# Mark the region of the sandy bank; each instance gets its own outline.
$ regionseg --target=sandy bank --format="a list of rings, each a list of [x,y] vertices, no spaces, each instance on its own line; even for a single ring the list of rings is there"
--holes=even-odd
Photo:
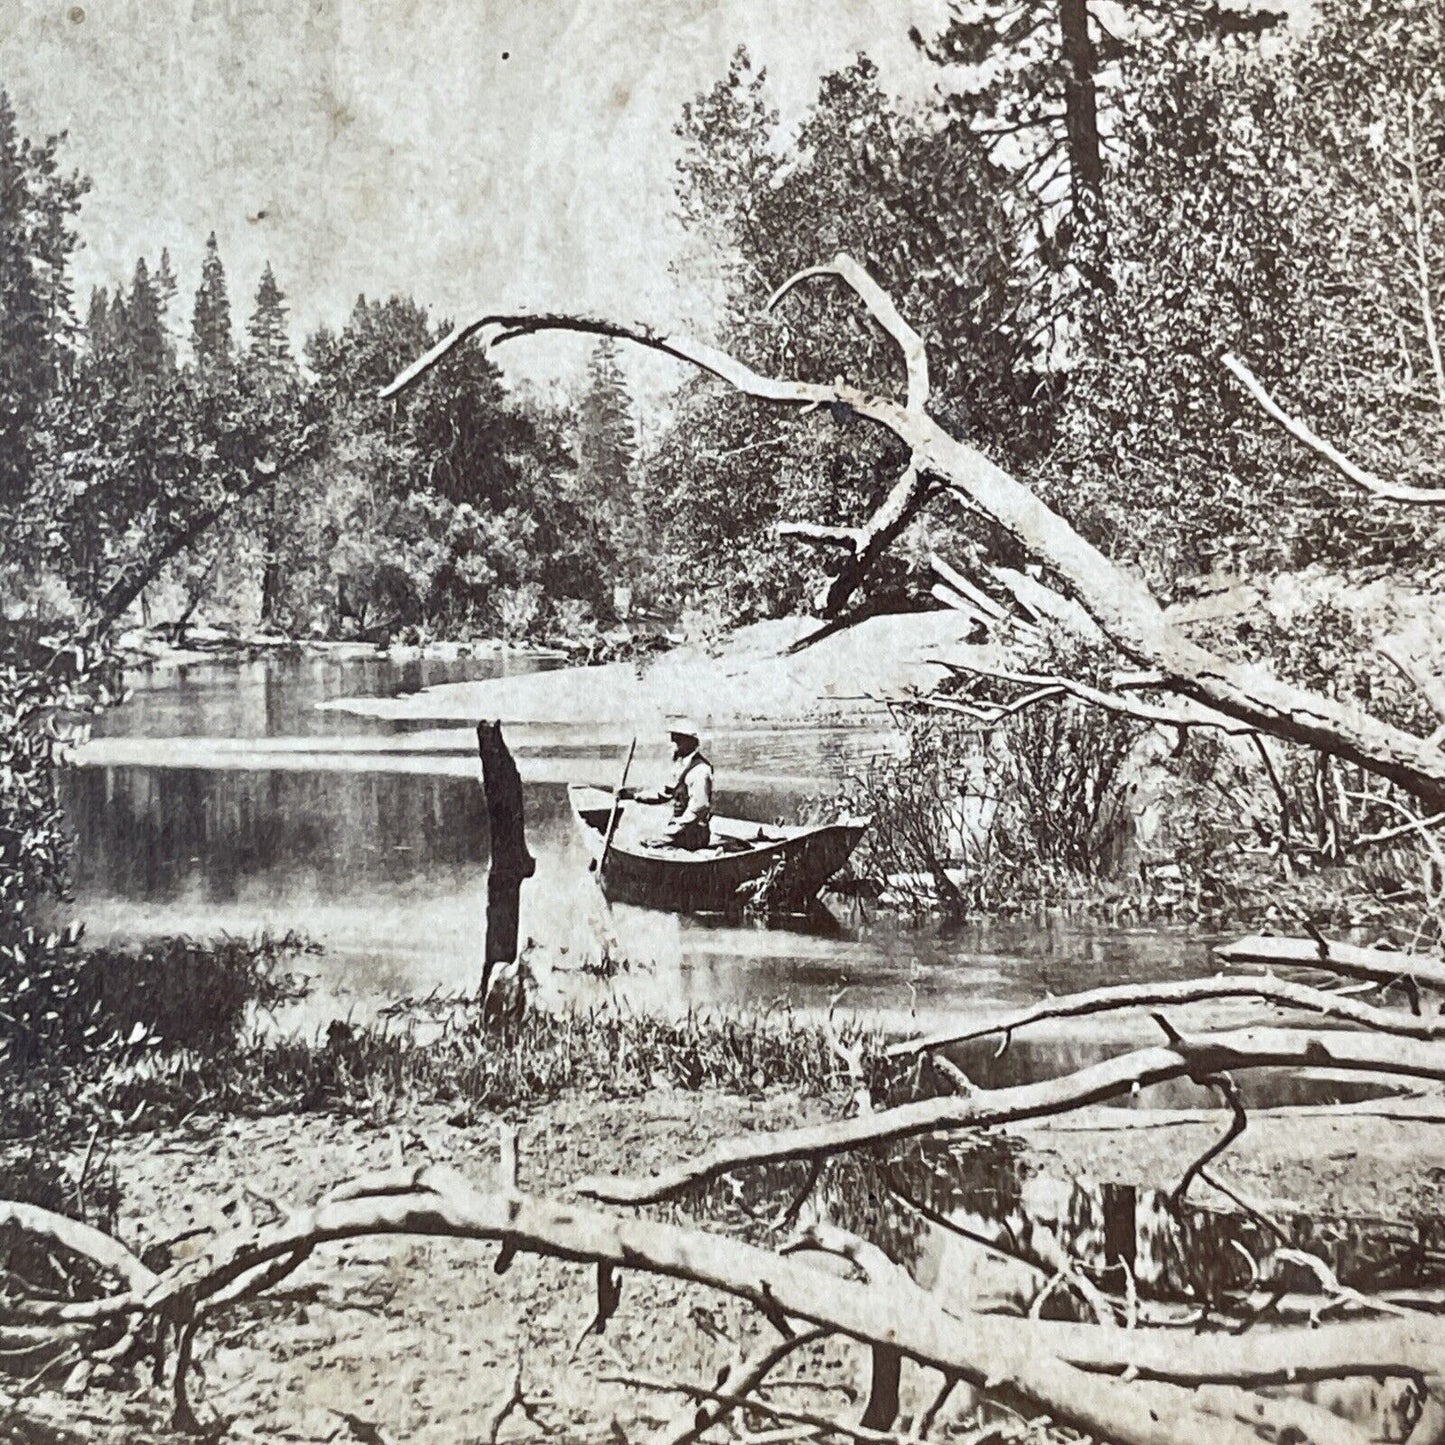
[[[337,698],[320,706],[389,720],[452,721],[494,716],[513,723],[580,722],[660,729],[668,714],[683,712],[706,724],[756,720],[846,719],[882,710],[880,699],[934,686],[947,674],[936,658],[965,646],[968,620],[953,611],[875,617],[791,654],[787,649],[818,628],[813,619],[790,618],[742,627],[714,652],[695,646],[681,648],[642,665],[617,663],[430,687],[412,695],[393,699]]]

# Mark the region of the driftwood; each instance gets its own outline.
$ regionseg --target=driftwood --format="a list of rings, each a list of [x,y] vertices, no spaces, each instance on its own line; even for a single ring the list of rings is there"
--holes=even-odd
[[[1075,1018],[1129,1009],[1148,1009],[1225,999],[1254,999],[1284,1007],[1340,1019],[1370,1030],[1427,1041],[1445,1036],[1445,1023],[1406,1012],[1378,1008],[1350,997],[1267,975],[1248,977],[1222,975],[1210,978],[1114,985],[1052,998],[1000,1014],[889,1045],[885,1052],[889,1057],[902,1057],[996,1035],[1007,1037],[1024,1028],[1043,1021]]]
[[[1224,962],[1269,967],[1293,966],[1316,969],[1385,985],[1405,982],[1445,992],[1445,961],[1427,956],[1370,948],[1328,940],[1252,935],[1215,947],[1214,952]]]
[[[598,1177],[579,1182],[577,1192],[605,1202],[634,1204],[657,1203],[740,1168],[822,1158],[938,1132],[979,1129],[1045,1117],[1123,1097],[1140,1088],[1184,1078],[1206,1080],[1237,1071],[1266,1068],[1325,1068],[1438,1082],[1445,1081],[1445,1050],[1421,1041],[1337,1031],[1249,1029],[1187,1038],[1176,1037],[1168,1044],[1132,1051],[1053,1079],[970,1094],[917,1101],[839,1121],[730,1140],[649,1178]]]
[[[188,1342],[240,1280],[328,1244],[368,1235],[414,1235],[494,1242],[508,1252],[547,1256],[608,1270],[639,1270],[722,1291],[753,1304],[769,1318],[798,1320],[961,1378],[1003,1402],[1122,1445],[1196,1445],[1202,1438],[1225,1445],[1257,1445],[1252,1423],[1271,1420],[1271,1403],[1255,1396],[1195,1397],[1190,1387],[1205,1385],[1257,1386],[1374,1374],[1430,1381],[1440,1359],[1445,1332],[1431,1319],[1331,1326],[1273,1336],[1267,1353],[1250,1337],[1122,1330],[946,1312],[891,1266],[865,1283],[707,1231],[529,1198],[509,1188],[484,1193],[450,1169],[434,1167],[369,1176],[268,1229],[239,1231],[155,1279],[101,1300],[12,1303],[13,1311],[60,1324],[111,1325],[147,1316],[177,1321]],[[1288,1412],[1297,1441],[1355,1445],[1362,1438],[1337,1421],[1302,1430],[1300,1410]],[[190,1420],[183,1355],[177,1361],[177,1417]],[[105,1266],[122,1275],[129,1269],[113,1261]]]

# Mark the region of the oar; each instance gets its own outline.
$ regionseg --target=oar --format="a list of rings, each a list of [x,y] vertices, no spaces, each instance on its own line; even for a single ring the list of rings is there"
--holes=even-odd
[[[602,849],[597,862],[596,869],[600,886],[603,878],[603,870],[620,817],[622,798],[622,793],[625,788],[637,745],[637,739],[634,735],[629,749],[619,785],[614,796],[614,801]]]

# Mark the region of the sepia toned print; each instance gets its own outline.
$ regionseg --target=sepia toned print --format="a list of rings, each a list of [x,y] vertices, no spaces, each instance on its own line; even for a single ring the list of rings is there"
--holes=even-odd
[[[278,0],[16,1],[0,25],[0,1442],[901,1442],[1315,1445],[1445,1441],[1445,1037],[1445,648],[1440,551],[1445,483],[1445,10],[1431,0],[848,0],[827,4]]]

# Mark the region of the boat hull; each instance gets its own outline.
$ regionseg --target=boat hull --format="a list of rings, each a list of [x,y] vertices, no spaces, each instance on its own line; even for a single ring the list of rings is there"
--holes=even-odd
[[[845,865],[867,828],[861,819],[815,827],[768,828],[734,819],[714,818],[715,846],[702,850],[644,847],[635,837],[615,838],[602,860],[603,842],[611,812],[611,796],[601,790],[574,786],[569,790],[575,813],[592,850],[594,869],[601,858],[601,887],[608,900],[679,912],[737,912],[752,904],[772,912],[807,912],[825,883]],[[667,810],[644,809],[645,814],[657,813],[658,832]],[[625,802],[622,813],[640,811]]]

